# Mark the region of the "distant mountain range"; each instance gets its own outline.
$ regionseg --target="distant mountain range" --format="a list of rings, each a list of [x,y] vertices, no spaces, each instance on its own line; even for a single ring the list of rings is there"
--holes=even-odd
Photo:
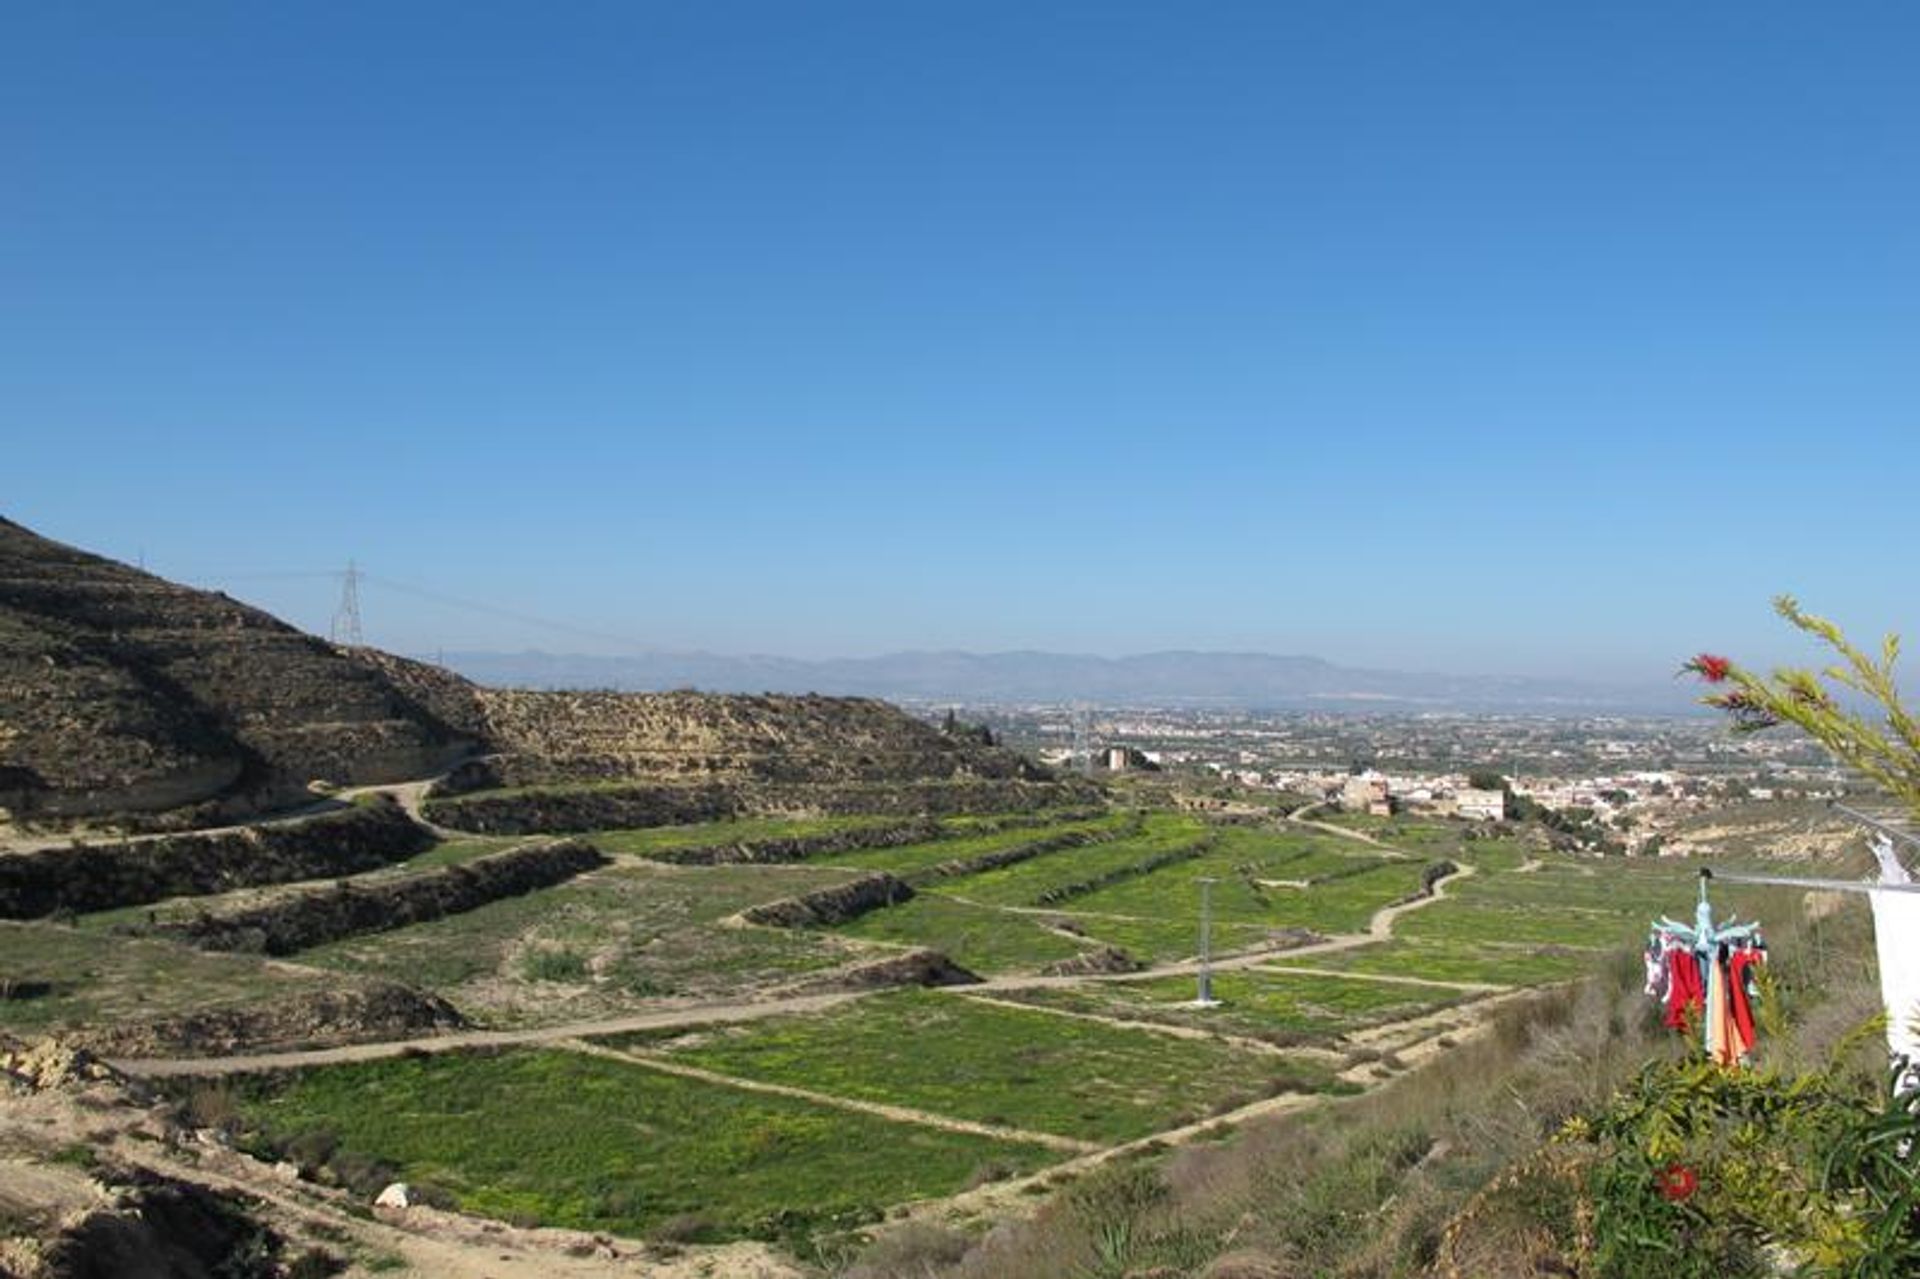
[[[1264,709],[1670,714],[1692,710],[1691,691],[1676,684],[1604,685],[1534,678],[1438,675],[1348,668],[1315,657],[1244,653],[1172,651],[1117,658],[1024,651],[985,654],[913,651],[868,658],[815,660],[686,652],[661,652],[630,656],[569,655],[527,651],[515,653],[468,652],[444,654],[443,664],[478,682],[498,686],[648,690],[691,688],[719,692],[811,692],[916,701],[976,704],[1086,701],[1106,705],[1177,705]]]

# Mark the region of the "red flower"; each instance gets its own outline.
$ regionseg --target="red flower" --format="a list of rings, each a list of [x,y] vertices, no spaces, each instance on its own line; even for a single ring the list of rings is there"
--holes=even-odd
[[[1698,1189],[1698,1177],[1694,1170],[1676,1162],[1668,1165],[1655,1174],[1655,1183],[1660,1193],[1667,1199],[1674,1202],[1681,1202],[1689,1198]]]
[[[1726,657],[1706,653],[1702,653],[1691,660],[1684,668],[1697,674],[1710,683],[1724,682],[1730,675],[1732,668],[1732,662]]]

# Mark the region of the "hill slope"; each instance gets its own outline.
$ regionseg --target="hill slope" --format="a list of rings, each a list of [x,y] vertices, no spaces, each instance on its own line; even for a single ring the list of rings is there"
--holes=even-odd
[[[285,802],[316,777],[338,782],[374,782],[424,775],[472,744],[378,672],[332,646],[221,594],[194,590],[45,538],[0,518],[0,805],[16,811],[59,816],[161,810],[218,800],[240,809]]]
[[[485,689],[449,672],[372,650],[337,648],[222,594],[192,589],[50,540],[0,518],[0,807],[23,816],[82,817],[206,807],[207,813],[242,814],[295,801],[314,778],[350,785],[427,777],[476,750],[494,755],[485,777],[514,784],[580,780],[849,782],[914,782],[954,779],[1035,779],[1046,774],[1015,754],[942,733],[883,702],[864,698],[531,692]]]

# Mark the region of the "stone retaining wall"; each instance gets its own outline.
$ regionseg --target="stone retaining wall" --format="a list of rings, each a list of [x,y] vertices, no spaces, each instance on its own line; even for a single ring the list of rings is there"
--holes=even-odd
[[[0,918],[37,918],[61,912],[89,912],[149,903],[175,896],[210,894],[243,887],[349,875],[379,868],[432,847],[435,837],[390,800],[380,798],[310,818],[211,833],[176,835],[0,856]]]
[[[916,894],[909,885],[891,874],[876,873],[839,886],[756,906],[742,913],[740,918],[750,923],[774,927],[799,928],[837,925],[871,912],[911,899]]]
[[[349,936],[386,931],[469,911],[494,901],[550,887],[608,863],[608,859],[589,843],[571,841],[514,849],[469,862],[369,884],[347,880],[329,888],[290,895],[263,906],[139,930],[178,937],[204,949],[288,954]]]

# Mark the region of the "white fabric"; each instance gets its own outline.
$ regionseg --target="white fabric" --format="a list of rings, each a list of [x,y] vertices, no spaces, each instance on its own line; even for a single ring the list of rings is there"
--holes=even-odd
[[[1892,839],[1885,835],[1877,835],[1869,840],[1869,846],[1881,869],[1880,882],[1888,884],[1904,884],[1912,882],[1908,872],[1895,853]]]
[[[1890,1053],[1920,1065],[1920,894],[1897,892],[1873,892],[1869,894],[1872,906],[1883,1003],[1887,1014],[1887,1039]],[[1917,1079],[1911,1071],[1903,1084],[1902,1091],[1912,1088]]]

